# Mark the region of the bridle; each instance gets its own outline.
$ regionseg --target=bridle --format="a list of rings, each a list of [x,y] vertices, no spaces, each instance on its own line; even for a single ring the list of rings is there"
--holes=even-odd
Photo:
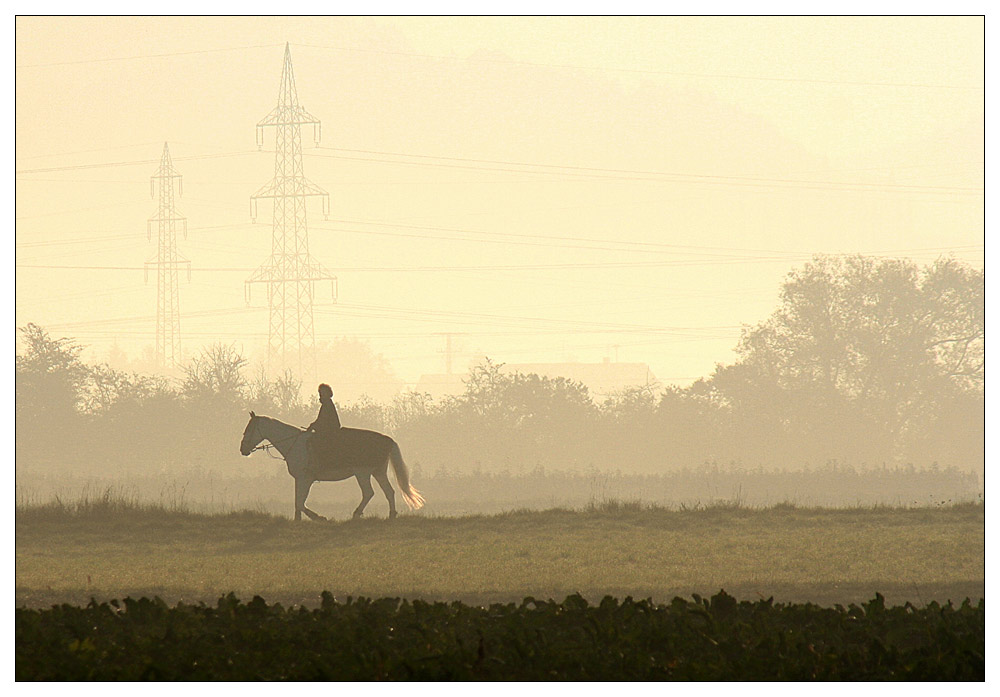
[[[260,444],[254,447],[249,451],[248,455],[258,451],[264,451],[270,457],[274,459],[286,459],[280,455],[276,456],[271,453],[272,449],[277,450],[276,445],[291,440],[296,439],[304,434],[304,430],[286,438],[266,444]],[[259,432],[259,428],[257,424],[257,419],[262,418],[258,416],[254,416],[252,420],[254,424],[255,435],[259,435],[262,442],[266,438]]]

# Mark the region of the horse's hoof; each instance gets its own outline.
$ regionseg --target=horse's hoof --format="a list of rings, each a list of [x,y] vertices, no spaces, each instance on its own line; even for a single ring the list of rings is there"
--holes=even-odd
[[[323,516],[317,516],[316,520],[318,521],[327,522],[328,520],[329,519]]]
[[[391,511],[389,515],[389,520],[392,520],[396,518],[398,514],[394,511]]]

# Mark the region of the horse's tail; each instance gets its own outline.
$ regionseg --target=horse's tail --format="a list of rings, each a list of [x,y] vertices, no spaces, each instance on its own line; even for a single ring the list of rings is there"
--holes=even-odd
[[[398,444],[393,440],[389,454],[389,458],[403,497],[408,506],[414,510],[421,508],[425,502],[424,498],[417,489],[413,487],[409,480],[409,473],[401,454]]]

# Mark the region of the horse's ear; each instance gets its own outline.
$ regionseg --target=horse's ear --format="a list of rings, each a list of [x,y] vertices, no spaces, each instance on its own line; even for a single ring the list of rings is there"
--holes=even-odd
[[[251,418],[255,418],[256,416],[253,410],[249,412]]]

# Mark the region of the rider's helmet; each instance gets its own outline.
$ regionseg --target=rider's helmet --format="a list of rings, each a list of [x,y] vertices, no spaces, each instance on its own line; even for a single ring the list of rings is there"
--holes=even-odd
[[[324,383],[319,385],[318,390],[320,398],[332,399],[333,395],[332,388],[328,385]]]

